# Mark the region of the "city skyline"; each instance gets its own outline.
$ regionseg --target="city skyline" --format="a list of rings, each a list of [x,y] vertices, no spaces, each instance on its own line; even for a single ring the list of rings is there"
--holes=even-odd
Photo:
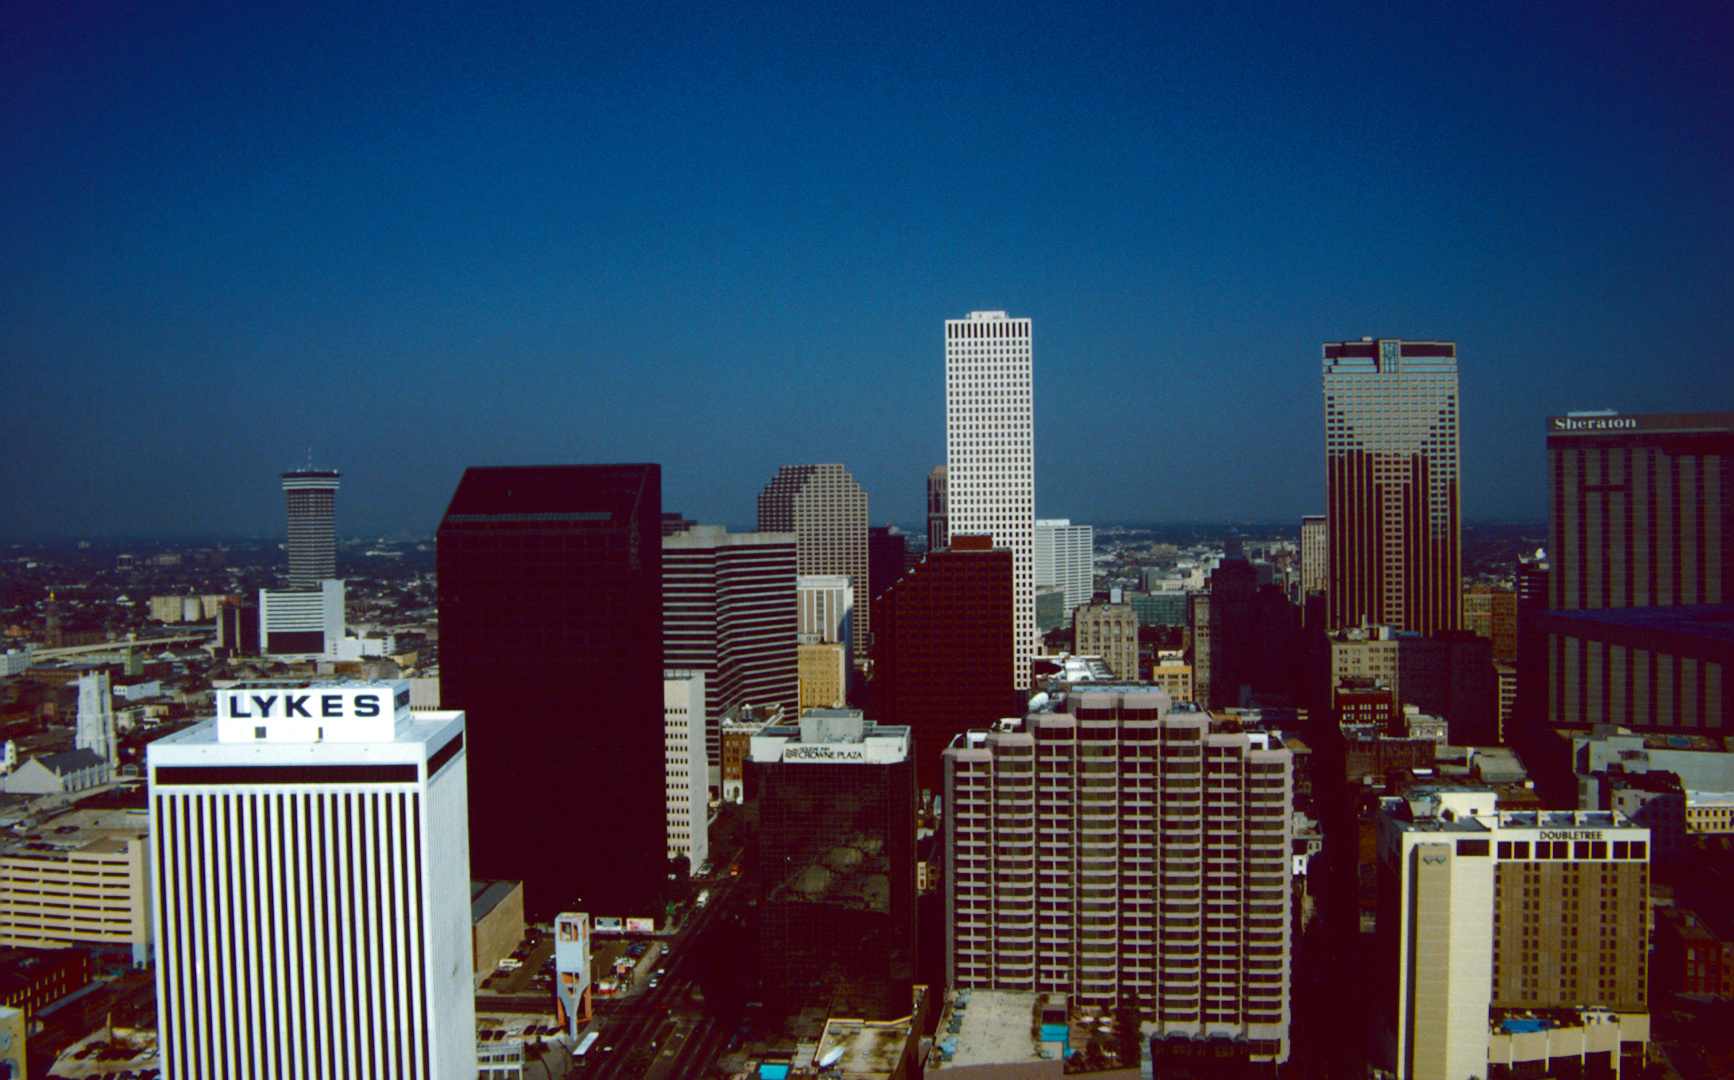
[[[704,522],[748,524],[754,481],[793,461],[842,461],[875,498],[876,520],[919,521],[924,476],[944,456],[943,361],[932,323],[968,310],[1012,310],[1043,328],[1035,380],[1036,514],[1082,521],[1297,518],[1324,506],[1313,367],[1317,342],[1364,336],[1455,340],[1463,351],[1464,518],[1540,520],[1547,487],[1536,422],[1579,408],[1662,414],[1692,409],[1712,363],[1642,363],[1665,340],[1670,358],[1715,356],[1734,297],[1721,257],[1734,233],[1727,179],[1728,29],[1710,10],[1492,11],[1478,18],[1354,5],[1181,13],[1129,5],[834,12],[442,8],[397,21],[335,6],[282,11],[9,7],[5,88],[9,275],[0,352],[14,376],[0,413],[13,480],[0,535],[268,534],[281,510],[237,479],[283,472],[305,456],[344,464],[343,533],[430,532],[465,465],[649,460],[663,464],[669,503]],[[825,419],[732,425],[726,454],[641,420],[636,404],[654,400],[660,417]],[[1095,402],[1115,417],[1085,440],[1071,438],[1076,409]],[[1348,74],[1344,56],[1404,57]]]

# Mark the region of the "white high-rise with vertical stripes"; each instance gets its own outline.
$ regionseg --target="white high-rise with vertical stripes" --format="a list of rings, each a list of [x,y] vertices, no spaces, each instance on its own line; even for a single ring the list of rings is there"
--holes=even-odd
[[[1002,311],[985,311],[946,322],[947,480],[949,531],[951,536],[988,534],[1013,553],[1013,687],[1028,688],[1037,637],[1034,600],[1033,433],[1031,320],[1010,318]]]
[[[472,1078],[477,1074],[470,942],[466,756],[462,712],[409,712],[407,682],[267,685],[216,691],[218,717],[152,743],[149,748],[159,1047],[167,1080],[249,1076],[312,1078]]]

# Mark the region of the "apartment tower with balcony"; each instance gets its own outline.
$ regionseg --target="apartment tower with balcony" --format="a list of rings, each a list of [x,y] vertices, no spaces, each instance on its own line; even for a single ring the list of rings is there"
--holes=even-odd
[[[961,735],[944,751],[947,971],[952,986],[1066,994],[1079,1004],[1131,1008],[1154,1021],[1158,1040],[1224,1037],[1244,1047],[1252,1062],[1281,1063],[1289,1054],[1291,752],[1268,733],[1171,704],[1167,692],[1152,686],[1124,685],[1070,690],[1029,716]]]

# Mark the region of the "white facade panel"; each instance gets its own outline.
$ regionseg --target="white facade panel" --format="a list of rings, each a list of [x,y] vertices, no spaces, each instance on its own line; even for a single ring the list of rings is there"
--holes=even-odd
[[[345,634],[345,583],[338,579],[320,581],[318,590],[279,592],[261,590],[259,597],[260,639],[262,649],[266,654],[295,655],[318,655],[336,659],[337,644]],[[320,634],[318,649],[272,649],[273,635],[282,641],[281,635],[307,635]]]
[[[1065,589],[1065,610],[1068,617],[1080,606],[1089,602],[1094,594],[1093,526],[1073,525],[1069,519],[1047,519],[1035,521],[1033,550],[1035,587],[1056,586]]]
[[[708,770],[705,740],[706,728],[706,680],[703,671],[664,671],[665,779],[669,859],[686,857],[690,873],[696,875],[708,858]]]

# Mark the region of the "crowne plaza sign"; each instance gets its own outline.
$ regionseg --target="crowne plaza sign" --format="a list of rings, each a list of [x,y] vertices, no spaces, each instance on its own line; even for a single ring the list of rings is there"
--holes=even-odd
[[[811,744],[787,744],[783,749],[782,759],[785,763],[794,762],[863,762],[867,760],[865,747],[858,745]]]

